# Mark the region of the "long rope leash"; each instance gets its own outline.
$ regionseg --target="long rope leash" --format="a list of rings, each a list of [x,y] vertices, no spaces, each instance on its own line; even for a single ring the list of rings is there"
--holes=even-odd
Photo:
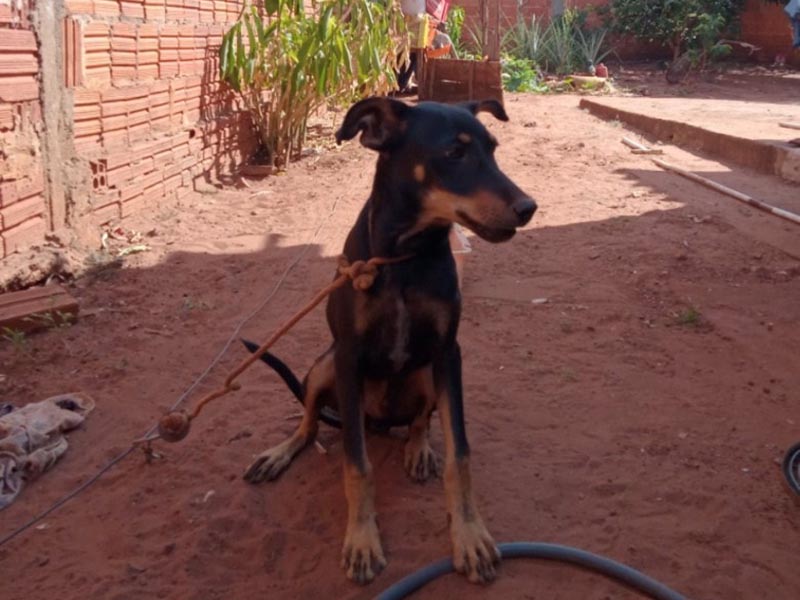
[[[339,201],[337,197],[332,204],[329,212],[319,223],[303,248],[289,264],[266,297],[248,314],[237,324],[227,341],[205,369],[177,399],[169,409],[175,411],[205,379],[219,363],[245,326],[249,322],[268,305],[283,285],[290,274],[310,250],[312,242],[316,240],[326,223],[331,219],[337,208]],[[137,449],[138,444],[134,443],[113,458],[88,479],[60,498],[50,506],[4,536],[0,540],[0,548],[56,511],[90,487],[106,473],[129,456],[133,452]],[[156,424],[149,428],[142,438],[148,438],[158,429]]]
[[[338,267],[338,277],[316,294],[311,300],[280,327],[254,352],[228,373],[222,386],[210,392],[200,399],[192,411],[173,411],[165,415],[159,420],[157,433],[135,440],[134,445],[145,445],[148,452],[150,443],[158,438],[171,443],[179,441],[188,435],[192,422],[209,403],[241,388],[241,384],[235,380],[255,362],[259,360],[279,339],[334,291],[351,281],[355,291],[366,291],[372,286],[377,276],[379,267],[409,260],[410,255],[390,258],[375,257],[366,261],[360,260],[350,263],[345,255],[340,255]]]

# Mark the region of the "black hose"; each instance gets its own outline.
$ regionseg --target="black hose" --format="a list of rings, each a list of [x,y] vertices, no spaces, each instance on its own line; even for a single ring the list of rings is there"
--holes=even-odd
[[[624,584],[655,600],[688,600],[684,596],[628,566],[604,557],[576,548],[554,544],[527,542],[504,543],[498,546],[503,559],[518,558],[536,558],[570,563],[593,571]],[[435,579],[454,570],[452,559],[445,559],[425,567],[401,580],[377,596],[375,600],[401,600],[423,587]]]
[[[782,467],[784,475],[789,486],[794,493],[800,495],[800,441],[788,450],[785,455]]]

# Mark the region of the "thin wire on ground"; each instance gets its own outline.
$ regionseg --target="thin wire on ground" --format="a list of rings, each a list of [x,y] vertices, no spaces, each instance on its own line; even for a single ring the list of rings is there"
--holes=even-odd
[[[337,197],[332,204],[329,212],[321,221],[302,249],[286,268],[268,295],[244,318],[237,325],[231,335],[221,349],[208,366],[179,397],[170,408],[170,412],[176,410],[212,371],[220,362],[230,347],[238,337],[245,325],[267,306],[286,280],[293,269],[299,264],[318,237],[322,229],[335,213],[338,203]],[[136,449],[136,445],[132,445],[112,459],[91,477],[61,498],[52,505],[0,539],[0,548],[66,504],[91,486],[113,467],[125,459]],[[149,428],[142,438],[149,438],[157,429],[157,423]]]

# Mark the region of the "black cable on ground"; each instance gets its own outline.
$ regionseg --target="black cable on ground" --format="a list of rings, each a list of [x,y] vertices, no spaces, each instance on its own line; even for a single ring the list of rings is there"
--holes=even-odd
[[[800,495],[800,441],[788,450],[785,455],[782,467],[784,476],[790,488],[795,494]]]
[[[628,586],[654,600],[687,600],[687,598],[664,585],[624,564],[576,548],[554,544],[529,542],[515,542],[498,545],[501,555],[504,559],[523,558],[535,558],[569,563],[595,572]],[[377,596],[375,600],[401,600],[423,587],[435,579],[454,570],[452,559],[444,559],[428,566],[399,581]]]

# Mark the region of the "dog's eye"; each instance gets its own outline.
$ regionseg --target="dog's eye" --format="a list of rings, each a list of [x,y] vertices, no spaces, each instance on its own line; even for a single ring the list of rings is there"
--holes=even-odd
[[[450,159],[457,160],[461,159],[465,156],[466,152],[466,148],[463,144],[459,144],[452,147],[446,151],[445,156]]]

